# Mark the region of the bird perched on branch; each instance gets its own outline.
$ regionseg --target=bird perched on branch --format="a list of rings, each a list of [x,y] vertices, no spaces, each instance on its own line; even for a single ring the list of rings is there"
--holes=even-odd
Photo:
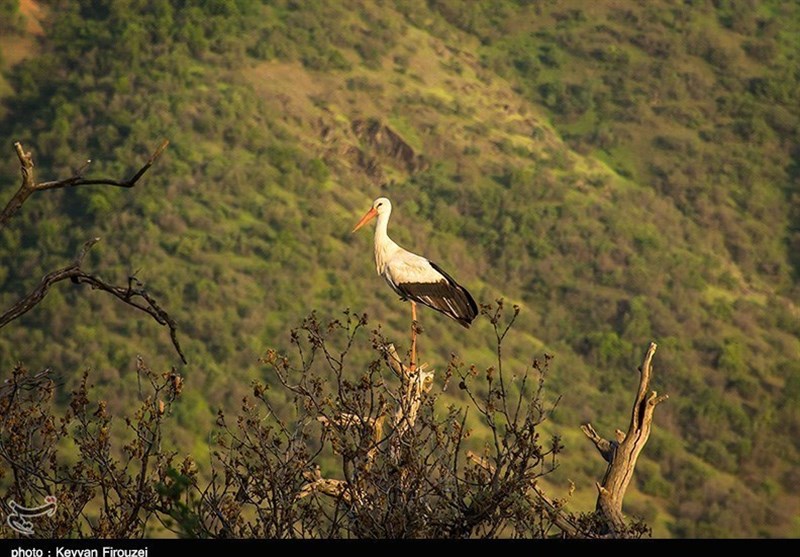
[[[436,264],[423,257],[405,250],[388,237],[387,228],[392,209],[391,201],[384,197],[380,197],[374,201],[371,208],[354,227],[353,232],[358,230],[371,220],[377,217],[374,239],[374,250],[376,269],[394,291],[405,301],[410,301],[412,310],[412,342],[411,367],[415,368],[416,356],[416,303],[420,303],[444,314],[468,328],[478,313],[477,304],[469,292]]]

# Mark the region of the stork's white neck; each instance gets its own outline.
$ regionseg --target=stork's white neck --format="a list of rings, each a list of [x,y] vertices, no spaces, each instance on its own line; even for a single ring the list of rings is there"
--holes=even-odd
[[[390,210],[378,214],[376,221],[374,240],[374,250],[376,269],[379,274],[383,275],[387,262],[394,253],[399,247],[394,241],[389,238],[387,229],[391,212]]]

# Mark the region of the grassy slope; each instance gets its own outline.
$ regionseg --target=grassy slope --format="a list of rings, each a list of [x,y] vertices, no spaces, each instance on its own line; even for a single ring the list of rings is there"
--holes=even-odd
[[[231,70],[212,57],[187,61],[191,91],[154,91],[170,100],[160,124],[150,123],[157,111],[129,92],[116,95],[146,123],[112,154],[95,145],[92,155],[128,162],[131,144],[141,153],[162,132],[174,143],[144,187],[128,195],[85,196],[77,207],[62,196],[32,201],[20,223],[22,234],[11,239],[35,262],[9,272],[0,299],[4,305],[46,270],[68,259],[81,238],[100,230],[105,240],[91,262],[107,276],[123,276],[135,267],[178,317],[192,362],[185,372],[190,382],[180,419],[186,430],[177,434],[180,447],[201,446],[218,406],[234,410],[250,379],[261,373],[254,359],[266,346],[286,346],[286,330],[312,308],[331,316],[347,306],[367,312],[396,339],[404,339],[408,312],[373,274],[369,234],[349,235],[353,223],[380,192],[390,196],[398,208],[391,225],[395,239],[449,268],[484,302],[501,295],[523,305],[523,316],[508,351],[513,367],[546,349],[556,355],[550,390],[565,395],[550,426],[568,445],[560,469],[550,480],[551,488],[564,495],[573,479],[575,510],[590,510],[601,464],[576,427],[589,418],[602,432],[623,426],[640,351],[651,337],[659,341],[657,388],[674,396],[659,412],[658,425],[640,467],[627,510],[645,516],[657,535],[796,535],[797,492],[788,475],[798,459],[794,447],[784,452],[759,440],[765,431],[777,431],[779,422],[764,406],[786,404],[779,392],[791,375],[790,361],[800,350],[794,328],[766,318],[779,310],[796,318],[784,256],[777,271],[761,272],[758,253],[776,254],[788,217],[768,204],[771,221],[743,218],[749,211],[724,195],[726,185],[702,178],[725,207],[715,212],[696,200],[695,192],[654,187],[650,163],[665,165],[688,156],[656,147],[655,136],[694,142],[699,132],[680,124],[675,111],[689,112],[704,125],[712,115],[707,100],[650,103],[637,120],[611,123],[615,143],[599,149],[587,139],[602,121],[599,103],[578,115],[565,114],[516,73],[494,70],[488,61],[506,51],[481,30],[459,29],[426,7],[408,19],[389,7],[370,7],[363,13],[337,12],[343,27],[369,28],[377,20],[388,22],[392,39],[378,57],[366,59],[347,44],[337,49],[350,68],[320,69],[287,56],[260,62],[246,57]],[[174,362],[164,333],[106,299],[65,289],[54,292],[41,308],[3,332],[0,361],[5,368],[20,358],[33,367],[56,364],[66,376],[88,365],[118,411],[135,392],[132,357],[141,352],[163,367]],[[482,366],[491,365],[489,327],[482,322],[468,332],[424,313],[423,355],[436,365],[444,365],[452,351]],[[414,172],[355,134],[352,122],[373,118],[389,126],[430,163],[427,169]],[[559,66],[540,68],[538,82],[590,83],[609,73],[576,52],[561,48]],[[675,56],[676,72],[693,73],[712,89],[718,78],[710,66],[690,57]],[[742,40],[707,15],[692,21],[731,49]],[[610,9],[597,8],[575,24],[573,31],[604,18],[615,28]],[[354,147],[378,161],[383,176],[369,175],[353,154]],[[14,161],[8,161],[1,191],[5,197],[15,187]],[[540,29],[556,29],[561,21],[551,10],[541,16]],[[619,40],[635,65],[649,56]],[[62,206],[74,215],[52,220],[48,235],[40,229]],[[734,216],[741,220],[743,233],[728,238]],[[743,72],[758,72],[758,65],[739,56]],[[78,137],[72,150],[82,153],[92,142]],[[74,227],[66,243],[56,232],[60,226]],[[768,193],[757,198],[780,206],[781,198]],[[49,144],[39,136],[31,139],[42,153]],[[69,158],[44,166],[64,170]],[[87,206],[97,206],[94,218],[84,218]],[[693,149],[714,155],[713,145]],[[510,11],[498,29],[514,20]]]

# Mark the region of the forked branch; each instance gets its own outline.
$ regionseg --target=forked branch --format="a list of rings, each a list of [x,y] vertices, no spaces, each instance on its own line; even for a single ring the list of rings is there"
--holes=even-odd
[[[607,533],[612,536],[624,535],[626,525],[622,509],[623,500],[628,486],[632,478],[637,460],[650,435],[655,407],[669,397],[665,395],[658,396],[655,391],[647,391],[652,374],[652,360],[657,347],[656,343],[651,342],[640,369],[640,379],[636,397],[631,412],[631,419],[627,433],[616,429],[615,440],[603,439],[588,422],[581,427],[586,436],[593,442],[602,456],[609,464],[602,482],[597,484],[598,494],[596,509],[606,526]]]
[[[134,276],[128,277],[128,284],[124,286],[119,286],[108,283],[97,276],[85,272],[81,267],[86,254],[100,239],[94,238],[86,242],[75,259],[70,265],[47,274],[42,279],[37,287],[0,316],[0,329],[26,313],[41,302],[45,297],[53,284],[69,279],[76,284],[88,284],[93,289],[97,289],[107,292],[123,302],[149,315],[158,323],[169,328],[172,343],[183,363],[188,363],[177,339],[177,324],[173,319],[144,288],[140,281]]]
[[[160,156],[170,142],[165,138],[142,167],[132,176],[126,180],[120,180],[109,178],[86,178],[84,175],[92,160],[87,161],[78,169],[73,171],[73,175],[65,179],[36,183],[34,175],[34,163],[30,152],[25,152],[22,145],[17,141],[14,145],[15,149],[20,162],[22,179],[21,186],[0,214],[0,231],[4,228],[8,222],[19,210],[32,193],[46,190],[87,185],[102,185],[127,188],[133,187],[144,174]]]
[[[135,276],[129,276],[127,286],[119,286],[107,283],[95,275],[86,273],[81,266],[87,253],[100,238],[93,238],[85,243],[74,261],[66,267],[51,272],[44,276],[36,288],[6,311],[0,315],[0,329],[29,311],[43,300],[53,284],[69,279],[76,284],[88,284],[93,289],[99,289],[111,294],[123,302],[149,315],[161,325],[169,328],[171,340],[183,363],[188,363],[177,339],[177,324],[172,318],[143,287]],[[20,143],[16,142],[14,146],[21,165],[22,182],[20,188],[5,207],[0,217],[0,231],[4,228],[9,220],[15,215],[33,192],[86,185],[104,185],[128,188],[132,188],[164,151],[169,142],[165,139],[151,155],[144,165],[128,180],[117,180],[109,178],[85,178],[84,174],[91,161],[87,161],[82,167],[74,171],[72,176],[66,179],[36,183],[34,176],[34,166],[31,153],[25,151]]]

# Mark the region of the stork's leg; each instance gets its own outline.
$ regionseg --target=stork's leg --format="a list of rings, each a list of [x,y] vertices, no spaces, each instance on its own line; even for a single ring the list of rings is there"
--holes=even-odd
[[[411,333],[411,346],[410,369],[413,373],[416,367],[416,337],[417,333],[416,314],[416,303],[413,301],[411,301],[412,316]]]

